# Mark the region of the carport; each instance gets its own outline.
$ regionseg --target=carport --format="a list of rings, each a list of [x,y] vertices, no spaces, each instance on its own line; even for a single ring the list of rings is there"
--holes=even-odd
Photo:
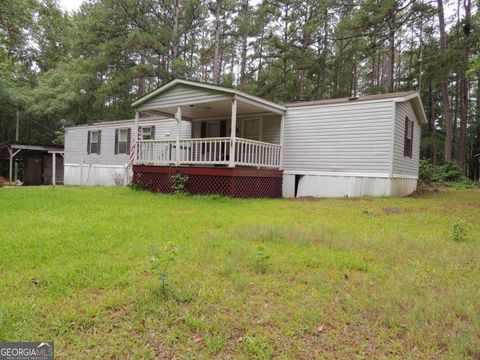
[[[30,145],[7,142],[0,144],[0,161],[8,162],[8,178],[11,183],[15,181],[20,180],[26,185],[41,185],[63,183],[63,159],[64,151],[63,147],[36,145]],[[22,178],[19,179],[19,165],[23,165],[22,169]]]

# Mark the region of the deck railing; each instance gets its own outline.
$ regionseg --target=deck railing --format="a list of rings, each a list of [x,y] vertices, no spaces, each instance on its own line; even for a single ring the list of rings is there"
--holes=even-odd
[[[178,160],[181,165],[228,165],[230,162],[230,150],[232,139],[228,137],[218,137],[216,138],[203,138],[181,139],[179,149],[177,149],[177,144],[175,139],[163,140],[141,140],[137,142],[137,149],[136,164],[157,165],[172,165],[176,163],[178,150]],[[259,167],[269,167],[276,168],[280,167],[281,145],[275,144],[241,138],[235,138],[235,165]]]

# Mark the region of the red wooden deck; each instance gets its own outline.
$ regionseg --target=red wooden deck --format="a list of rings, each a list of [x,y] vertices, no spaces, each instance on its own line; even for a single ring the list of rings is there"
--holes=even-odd
[[[282,195],[282,185],[283,171],[279,170],[255,169],[251,168],[203,167],[173,167],[165,166],[133,165],[133,182],[153,192],[169,193],[173,193],[173,175],[179,173],[186,176],[186,186],[188,193],[196,195],[207,195],[220,194],[233,197],[244,198],[280,198]]]

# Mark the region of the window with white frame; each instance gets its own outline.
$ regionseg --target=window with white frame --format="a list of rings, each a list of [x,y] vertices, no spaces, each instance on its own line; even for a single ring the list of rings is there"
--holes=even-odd
[[[145,126],[140,128],[140,138],[143,140],[153,140],[155,136],[154,135],[154,126]]]
[[[117,150],[116,154],[129,154],[129,131],[128,127],[123,129],[117,129],[117,145],[116,143]]]
[[[88,131],[87,149],[87,153],[89,154],[93,153],[100,154],[101,142],[101,131],[99,130]]]

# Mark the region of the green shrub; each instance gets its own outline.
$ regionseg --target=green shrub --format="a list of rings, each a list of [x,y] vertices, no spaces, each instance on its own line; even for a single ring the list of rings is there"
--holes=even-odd
[[[171,176],[173,183],[173,192],[176,194],[182,194],[187,193],[187,191],[186,184],[188,180],[188,176],[184,175],[179,172],[177,172]]]
[[[464,179],[460,166],[454,161],[435,167],[434,181],[453,182],[460,181]]]
[[[419,168],[419,177],[422,182],[426,184],[440,183],[443,184],[447,183],[452,184],[453,182],[453,186],[458,189],[470,188],[475,187],[475,184],[467,177],[463,175],[460,166],[454,161],[440,165],[436,166],[432,166],[429,160],[421,160]]]
[[[430,161],[428,160],[422,160],[420,161],[419,172],[419,176],[420,180],[427,184],[431,184],[434,180],[435,174],[435,170]]]

